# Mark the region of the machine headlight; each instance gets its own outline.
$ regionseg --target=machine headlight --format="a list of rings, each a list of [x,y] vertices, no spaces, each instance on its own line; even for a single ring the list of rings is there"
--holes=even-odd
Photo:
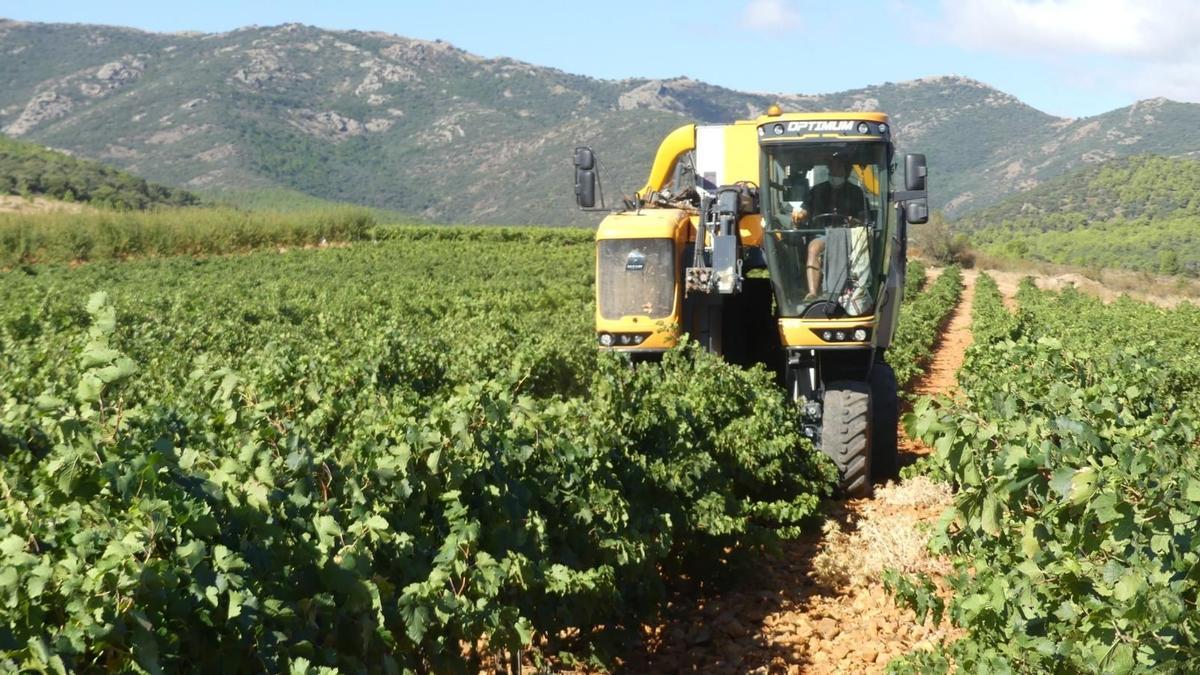
[[[865,122],[860,122],[857,126],[857,131],[861,134],[865,134],[869,133],[870,129],[869,125]]]
[[[879,133],[882,134],[886,134],[888,131],[888,125],[885,123],[880,123],[878,126]]]
[[[773,128],[774,135],[782,135],[785,129],[783,124],[775,124]]]
[[[635,333],[615,332],[611,333],[607,332],[602,332],[598,334],[599,344],[603,347],[631,347],[643,344],[647,340],[651,337],[652,333],[646,332]]]
[[[852,341],[863,342],[867,341],[870,337],[871,333],[871,329],[867,327],[857,328],[851,327],[843,330],[833,329],[810,329],[815,336],[819,337],[822,341],[835,343]]]

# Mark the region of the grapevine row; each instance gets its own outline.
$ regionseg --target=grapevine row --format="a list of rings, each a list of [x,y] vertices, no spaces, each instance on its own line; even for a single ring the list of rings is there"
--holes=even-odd
[[[664,576],[710,579],[799,528],[833,484],[831,466],[803,439],[793,408],[763,369],[741,370],[687,345],[658,363],[637,366],[596,351],[591,331],[591,244],[580,237],[477,230],[452,239],[415,229],[386,241],[343,249],[204,260],[170,259],[12,272],[0,289],[0,644],[0,669],[66,671],[97,669],[287,671],[330,666],[353,672],[477,672],[499,654],[507,658],[532,646],[599,652],[623,631],[636,632],[664,600]]]
[[[910,431],[938,449],[938,465],[958,488],[953,509],[934,545],[955,560],[949,616],[967,635],[937,652],[914,654],[896,670],[947,671],[950,662],[964,672],[1196,672],[1200,667],[1200,538],[1195,533],[1200,514],[1200,334],[1196,332],[1200,311],[1191,305],[1168,311],[1126,299],[1107,305],[1070,289],[1058,294],[1039,291],[1027,280],[1018,293],[1019,312],[1010,315],[993,280],[982,275],[976,288],[973,344],[958,378],[966,400],[958,404],[921,402],[908,420]],[[900,580],[899,591],[915,605],[938,608],[929,580]]]

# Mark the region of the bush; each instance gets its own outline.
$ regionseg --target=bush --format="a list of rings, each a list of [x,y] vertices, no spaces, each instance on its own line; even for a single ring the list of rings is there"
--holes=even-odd
[[[926,224],[912,226],[914,244],[922,253],[935,261],[944,265],[957,265],[968,268],[973,265],[974,255],[970,248],[968,236],[961,232],[954,232],[940,211],[934,211]]]

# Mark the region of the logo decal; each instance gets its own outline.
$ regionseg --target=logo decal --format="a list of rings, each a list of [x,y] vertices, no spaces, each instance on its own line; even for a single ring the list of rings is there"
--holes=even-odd
[[[855,122],[848,120],[842,121],[798,121],[788,122],[787,131],[792,132],[848,132],[853,130]]]
[[[626,271],[642,271],[645,266],[645,254],[639,249],[634,249],[628,254],[625,267]]]

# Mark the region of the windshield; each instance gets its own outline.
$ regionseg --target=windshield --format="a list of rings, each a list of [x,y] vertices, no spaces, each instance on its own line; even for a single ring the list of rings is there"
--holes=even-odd
[[[821,143],[763,145],[764,196],[762,203],[765,249],[780,316],[803,316],[811,305],[820,301],[827,310],[833,302],[836,310],[825,314],[861,316],[873,313],[882,269],[887,215],[886,201],[888,173],[886,143]]]

